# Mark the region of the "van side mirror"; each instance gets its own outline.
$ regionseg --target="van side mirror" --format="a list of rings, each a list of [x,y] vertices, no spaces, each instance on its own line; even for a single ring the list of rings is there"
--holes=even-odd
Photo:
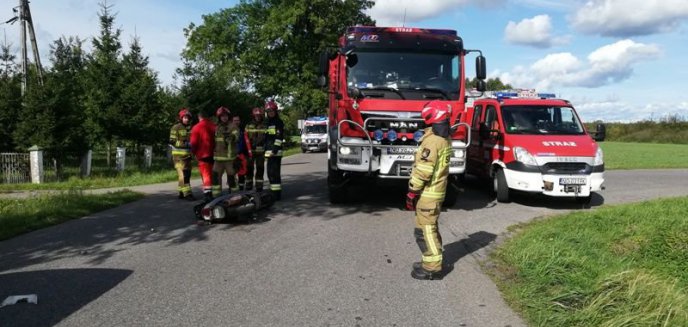
[[[606,125],[601,123],[599,123],[598,125],[597,123],[595,134],[594,132],[593,139],[596,141],[601,142],[605,140],[606,136]]]
[[[486,60],[484,56],[480,55],[476,57],[476,76],[478,80],[482,80],[486,79]]]

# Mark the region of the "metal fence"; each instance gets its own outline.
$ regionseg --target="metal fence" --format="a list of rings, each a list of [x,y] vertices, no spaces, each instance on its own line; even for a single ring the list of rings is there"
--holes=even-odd
[[[31,182],[30,171],[30,158],[28,153],[0,153],[0,183],[27,183]]]

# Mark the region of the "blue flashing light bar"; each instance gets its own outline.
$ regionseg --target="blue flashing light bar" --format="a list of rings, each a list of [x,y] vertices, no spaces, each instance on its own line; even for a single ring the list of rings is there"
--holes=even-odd
[[[538,93],[538,97],[542,99],[552,98],[556,98],[556,95],[553,93]]]
[[[326,121],[327,119],[327,117],[323,116],[318,116],[314,117],[309,117],[305,120],[312,121]]]
[[[420,140],[424,134],[424,132],[423,130],[419,130],[414,133],[413,138],[416,142],[420,142]]]
[[[517,92],[505,91],[496,91],[493,96],[494,97],[501,101],[503,99],[553,99],[557,96],[553,93],[539,93],[521,94]]]
[[[378,129],[373,132],[373,138],[377,141],[381,141],[383,138],[384,137],[383,132],[381,129]]]

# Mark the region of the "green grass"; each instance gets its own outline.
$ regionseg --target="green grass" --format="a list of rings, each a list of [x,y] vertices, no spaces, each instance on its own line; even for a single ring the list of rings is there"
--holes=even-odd
[[[48,195],[27,199],[0,199],[0,241],[28,232],[61,223],[68,220],[78,218],[143,198],[143,194],[125,190],[111,193],[96,195],[86,195],[75,191],[54,195]]]
[[[669,168],[688,168],[688,145],[684,144],[664,144],[642,143],[604,142],[599,142],[604,152],[605,169],[646,169]]]
[[[508,302],[533,326],[688,326],[688,220],[684,217],[688,211],[688,196],[599,209],[543,219],[515,227],[515,236],[505,242],[490,255],[494,266],[490,270]]]

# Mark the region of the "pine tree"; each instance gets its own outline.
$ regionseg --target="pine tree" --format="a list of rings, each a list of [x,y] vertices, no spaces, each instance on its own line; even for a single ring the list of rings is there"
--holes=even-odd
[[[0,143],[0,152],[7,152],[14,151],[16,146],[12,135],[16,127],[17,120],[21,107],[21,93],[20,78],[16,61],[16,57],[12,54],[10,45],[6,44],[0,46]]]
[[[113,141],[119,136],[124,136],[124,127],[127,117],[123,115],[118,105],[119,100],[122,90],[122,76],[123,70],[121,56],[120,29],[114,27],[115,15],[111,13],[112,7],[105,1],[100,4],[99,20],[101,29],[99,37],[94,37],[92,43],[93,51],[88,57],[86,73],[86,91],[85,96],[87,137],[90,145],[105,144],[108,150],[107,157],[109,167],[111,160],[111,153],[110,149]]]

